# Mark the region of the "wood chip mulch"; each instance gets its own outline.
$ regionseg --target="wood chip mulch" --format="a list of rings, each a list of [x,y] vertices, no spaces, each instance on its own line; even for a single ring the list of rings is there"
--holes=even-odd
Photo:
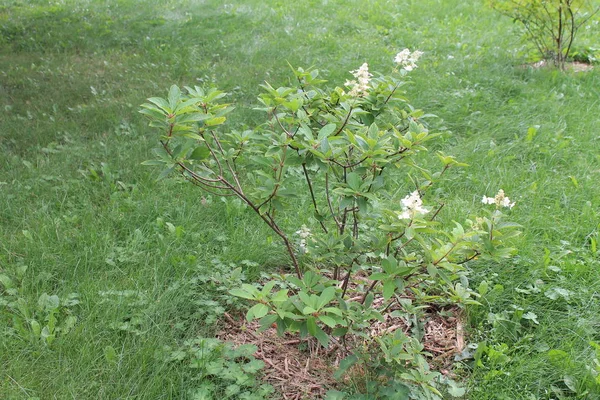
[[[314,339],[300,339],[296,336],[287,333],[283,336],[278,336],[275,328],[270,328],[263,332],[258,333],[259,325],[257,321],[249,322],[244,320],[238,321],[226,314],[226,327],[216,336],[220,339],[228,341],[237,345],[248,344],[256,345],[258,349],[254,356],[265,363],[263,381],[271,384],[280,395],[286,400],[318,399],[323,397],[329,388],[335,386],[336,382],[333,378],[333,374],[336,368],[335,362],[327,354],[327,349],[320,347]]]
[[[219,339],[229,341],[236,345],[249,344],[256,345],[258,349],[254,356],[265,363],[263,381],[271,384],[284,400],[322,399],[328,390],[340,384],[333,379],[333,374],[337,368],[341,359],[349,354],[348,347],[351,339],[347,340],[346,347],[336,342],[328,349],[322,348],[314,338],[300,339],[297,335],[285,334],[279,337],[274,327],[258,334],[259,326],[257,320],[249,323],[242,317],[235,318],[226,313],[223,329],[217,335]],[[426,312],[423,322],[423,341],[426,351],[433,356],[428,360],[432,368],[444,374],[450,374],[454,355],[461,352],[465,347],[462,324],[462,317],[459,308],[439,310],[432,307]],[[403,318],[386,315],[384,322],[377,322],[372,325],[371,334],[377,336],[401,330],[409,336],[411,328]]]
[[[594,66],[588,63],[578,62],[566,62],[566,69],[575,72],[587,72],[593,70]],[[536,62],[522,65],[523,68],[527,68],[538,69],[547,67],[553,65],[545,60],[543,60]]]

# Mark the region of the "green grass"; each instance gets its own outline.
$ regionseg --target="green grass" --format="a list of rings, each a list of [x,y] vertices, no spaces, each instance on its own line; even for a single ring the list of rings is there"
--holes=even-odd
[[[459,366],[468,382],[470,399],[600,399],[599,387],[588,370],[600,356],[591,343],[600,343],[600,268],[599,255],[592,242],[599,239],[600,157],[598,152],[600,83],[598,70],[581,74],[523,68],[530,55],[516,34],[516,26],[475,1],[369,1],[368,8],[363,1],[214,1],[68,1],[56,2],[0,0],[0,272],[18,283],[19,296],[33,309],[41,294],[79,294],[80,302],[67,310],[79,319],[74,328],[48,346],[10,333],[0,324],[0,399],[57,398],[148,399],[182,398],[198,383],[191,380],[189,368],[165,361],[158,353],[165,346],[176,347],[187,338],[216,333],[171,285],[194,276],[211,276],[213,257],[232,264],[248,259],[267,269],[283,266],[287,258],[275,239],[249,212],[215,198],[205,202],[197,189],[176,180],[155,182],[155,171],[139,164],[148,157],[157,139],[136,110],[148,96],[164,96],[170,84],[213,84],[231,93],[231,100],[239,105],[233,121],[252,125],[262,117],[253,108],[259,83],[284,84],[289,77],[289,66],[318,66],[333,84],[341,84],[365,60],[375,70],[387,70],[395,53],[405,47],[426,51],[407,94],[413,105],[440,116],[431,127],[451,130],[438,147],[472,166],[453,174],[442,189],[449,202],[443,217],[460,219],[477,209],[482,195],[492,196],[500,187],[517,203],[510,216],[524,226],[517,259],[499,265],[473,265],[472,284],[489,281],[491,290],[481,307],[469,310],[470,343],[484,342],[496,350],[482,355],[480,367],[467,360]],[[507,323],[516,307],[535,314],[539,324],[524,319]],[[597,46],[598,25],[582,34],[581,45]],[[100,293],[133,290],[137,299]],[[249,279],[258,275],[257,267],[245,266]],[[117,350],[117,362],[106,356],[107,347]],[[567,290],[568,295],[551,299],[557,288]],[[28,266],[22,280],[16,277],[20,266]],[[540,127],[528,137],[529,128]]]

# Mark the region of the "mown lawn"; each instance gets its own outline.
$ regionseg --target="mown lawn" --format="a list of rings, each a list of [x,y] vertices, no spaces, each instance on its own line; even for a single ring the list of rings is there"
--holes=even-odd
[[[471,285],[476,288],[484,281],[490,287],[480,307],[468,308],[468,343],[479,346],[478,351],[456,364],[456,373],[466,382],[468,399],[600,399],[600,262],[598,253],[600,200],[600,78],[598,70],[582,73],[526,68],[532,54],[519,38],[516,26],[476,0],[354,0],[290,1],[142,0],[70,1],[0,0],[0,375],[0,399],[147,399],[193,398],[188,394],[202,383],[188,365],[171,361],[168,355],[188,338],[212,337],[226,297],[210,283],[215,274],[240,265],[248,282],[288,261],[271,232],[236,203],[213,198],[176,179],[156,181],[157,171],[141,165],[158,140],[137,109],[150,96],[165,96],[170,85],[212,84],[228,92],[239,109],[231,115],[234,123],[254,125],[263,115],[254,110],[259,84],[268,81],[281,86],[289,79],[289,66],[317,66],[328,79],[338,84],[365,61],[374,70],[386,70],[397,52],[406,47],[425,51],[406,93],[412,104],[439,117],[429,121],[431,128],[446,132],[437,148],[471,165],[453,175],[440,189],[448,200],[443,219],[461,219],[478,208],[483,195],[491,196],[501,187],[516,203],[510,218],[523,226],[516,259],[494,265],[472,262]],[[599,24],[591,24],[580,36],[579,47],[598,47]]]

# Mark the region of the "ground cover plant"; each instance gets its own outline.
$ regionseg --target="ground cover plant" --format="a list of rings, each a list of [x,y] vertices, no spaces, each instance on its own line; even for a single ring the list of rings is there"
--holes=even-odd
[[[290,259],[270,227],[257,225],[252,211],[229,199],[199,194],[195,188],[176,180],[156,181],[151,169],[140,164],[151,157],[155,140],[137,106],[148,98],[166,93],[170,86],[219,86],[242,111],[229,114],[231,122],[257,126],[262,116],[254,89],[266,81],[283,85],[289,77],[289,66],[320,66],[322,76],[336,86],[367,60],[371,71],[385,71],[400,48],[421,49],[424,53],[404,90],[414,106],[439,116],[427,121],[432,131],[444,133],[429,150],[451,154],[471,167],[452,170],[453,178],[440,182],[434,194],[453,205],[439,211],[440,221],[459,220],[482,209],[481,197],[503,188],[514,202],[510,218],[523,226],[517,258],[499,263],[469,261],[470,287],[485,295],[478,299],[482,306],[467,307],[467,350],[457,357],[454,372],[472,399],[549,399],[598,397],[598,186],[597,125],[598,71],[578,74],[522,68],[530,54],[511,32],[515,26],[478,1],[371,2],[368,8],[357,2],[220,2],[168,1],[48,2],[0,1],[0,99],[3,112],[0,146],[0,393],[2,398],[210,398],[208,393],[227,398],[277,398],[258,381],[262,366],[245,353],[232,354],[226,344],[212,341],[224,310],[244,310],[245,302],[229,294],[232,285],[254,284],[263,272],[275,272]],[[577,41],[584,48],[597,46],[597,24],[581,27]],[[224,366],[242,371],[236,377],[223,373]]]

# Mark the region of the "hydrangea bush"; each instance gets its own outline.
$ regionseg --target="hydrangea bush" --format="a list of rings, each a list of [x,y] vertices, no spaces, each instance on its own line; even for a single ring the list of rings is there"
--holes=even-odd
[[[151,97],[141,110],[162,134],[154,158],[145,164],[162,166],[161,178],[175,171],[210,195],[237,197],[280,237],[294,273],[276,275],[264,285],[244,284],[230,293],[253,302],[247,313],[247,320],[258,319],[263,330],[275,325],[280,333],[291,332],[314,337],[323,346],[350,356],[341,364],[340,374],[359,361],[371,369],[384,370],[387,382],[401,382],[402,387],[428,398],[440,398],[439,382],[450,382],[428,367],[419,338],[408,338],[401,330],[382,337],[372,332],[371,326],[391,312],[413,324],[428,305],[476,305],[478,294],[469,288],[467,264],[474,259],[496,259],[510,256],[514,251],[503,242],[518,233],[516,224],[505,222],[502,206],[514,206],[501,190],[495,198],[484,197],[483,202],[498,206],[466,221],[441,223],[438,219],[445,202],[431,190],[453,168],[465,166],[451,156],[439,152],[432,156],[426,145],[440,136],[429,131],[421,119],[427,114],[410,106],[402,90],[422,53],[405,49],[396,55],[390,74],[371,73],[367,62],[350,73],[354,78],[346,81],[344,85],[330,88],[316,70],[295,69],[293,84],[277,88],[265,83],[258,98],[266,115],[265,123],[253,129],[240,130],[226,126],[226,115],[234,108],[222,102],[226,94],[214,88],[172,86],[167,99]],[[428,170],[431,156],[438,160],[438,170]],[[303,226],[290,226],[289,221],[307,221]],[[351,335],[353,350],[345,344]],[[371,357],[374,350],[380,357]]]
[[[492,8],[509,17],[522,25],[525,37],[531,41],[537,49],[542,59],[551,60],[559,69],[564,69],[571,53],[579,29],[587,24],[600,10],[600,5],[594,0],[487,0]]]

